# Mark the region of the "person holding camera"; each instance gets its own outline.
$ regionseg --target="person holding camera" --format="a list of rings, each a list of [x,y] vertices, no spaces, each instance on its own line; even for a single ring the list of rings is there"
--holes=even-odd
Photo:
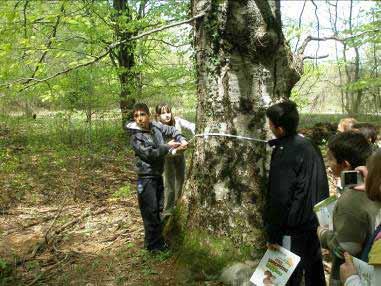
[[[347,182],[344,176],[341,181],[342,187],[338,192],[342,194],[338,199],[333,212],[333,231],[322,227],[318,227],[318,234],[322,247],[330,250],[332,257],[332,267],[330,279],[330,285],[341,285],[340,278],[340,264],[344,263],[343,254],[345,251],[354,256],[359,257],[363,251],[363,247],[367,239],[373,232],[376,226],[376,217],[380,208],[380,204],[369,200],[365,193],[354,188],[357,182]],[[362,134],[354,132],[337,133],[328,143],[328,163],[334,175],[338,178],[343,172],[353,170],[357,167],[364,165],[371,152],[371,148],[368,141]],[[352,175],[347,178],[353,178]]]
[[[354,188],[360,191],[364,190],[370,199],[377,202],[381,202],[381,150],[377,150],[370,158],[367,163],[367,167],[361,166],[363,167],[355,168],[363,174],[365,180],[365,184]],[[369,262],[369,264],[374,266],[374,275],[376,285],[381,285],[381,222],[377,221],[378,226],[369,241],[371,245],[370,252],[366,253],[364,258]],[[349,254],[344,252],[345,263],[340,266],[340,274],[341,280],[344,284],[344,286],[363,286],[361,279],[356,270]],[[381,208],[377,217],[379,219],[381,215]]]

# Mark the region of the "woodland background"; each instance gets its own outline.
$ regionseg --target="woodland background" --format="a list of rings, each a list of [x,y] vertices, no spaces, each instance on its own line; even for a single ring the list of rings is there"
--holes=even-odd
[[[0,285],[178,285],[182,283],[189,285],[218,285],[214,273],[234,258],[228,257],[211,263],[206,253],[191,251],[182,253],[181,257],[168,253],[153,257],[141,249],[143,236],[141,222],[134,189],[133,155],[121,123],[129,119],[129,113],[134,102],[143,101],[152,107],[161,102],[172,104],[174,113],[194,122],[196,115],[196,83],[195,56],[191,23],[196,16],[190,14],[190,2],[184,0],[152,1],[116,0],[40,1],[20,0],[0,2],[0,245]],[[373,122],[380,127],[381,101],[379,67],[381,48],[381,2],[352,1],[282,1],[283,31],[292,51],[304,56],[304,74],[292,91],[291,98],[297,102],[302,113],[301,126],[308,134],[315,134],[324,151],[327,130],[313,129],[316,123],[336,124],[340,118],[352,116],[361,121]],[[202,267],[201,274],[193,267]]]

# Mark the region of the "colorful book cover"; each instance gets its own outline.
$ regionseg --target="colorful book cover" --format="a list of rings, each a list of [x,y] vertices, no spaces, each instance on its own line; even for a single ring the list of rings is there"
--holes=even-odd
[[[287,282],[300,260],[300,257],[280,246],[279,250],[272,250],[268,249],[259,264],[252,276],[250,280],[253,283],[258,286],[266,285],[281,286],[286,285]]]
[[[328,228],[329,230],[333,230],[333,218],[332,220],[333,212],[334,208],[337,201],[337,200],[336,196],[331,196],[315,205],[313,209],[318,219],[320,226]]]

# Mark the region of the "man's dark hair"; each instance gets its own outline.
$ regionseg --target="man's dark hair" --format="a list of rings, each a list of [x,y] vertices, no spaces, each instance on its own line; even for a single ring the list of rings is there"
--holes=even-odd
[[[288,100],[283,102],[275,104],[269,107],[266,112],[266,115],[275,126],[276,127],[282,127],[285,131],[286,135],[295,134],[299,123],[299,115],[296,104],[292,101]]]
[[[352,126],[352,130],[353,129],[357,130],[367,138],[370,142],[374,144],[376,142],[377,138],[377,130],[375,126],[373,124],[365,122],[361,122],[363,123],[357,123]]]
[[[137,111],[144,111],[148,114],[150,114],[148,106],[144,103],[136,103],[133,108],[133,113],[135,113]]]
[[[352,169],[366,164],[366,161],[371,154],[372,150],[370,145],[368,141],[363,134],[356,132],[351,131],[347,132],[339,133],[330,138],[328,145],[328,149],[339,164],[347,160],[350,164]]]

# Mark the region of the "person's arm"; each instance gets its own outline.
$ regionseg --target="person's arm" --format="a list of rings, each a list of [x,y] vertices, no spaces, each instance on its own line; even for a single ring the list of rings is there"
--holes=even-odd
[[[362,286],[369,285],[364,283],[363,283],[359,275],[357,273],[351,275],[345,280],[344,285],[345,286]],[[377,265],[374,269],[374,280],[376,284],[374,285],[378,285],[381,284],[381,266]]]
[[[289,205],[291,197],[292,186],[296,179],[296,175],[291,165],[291,161],[289,164],[291,166],[283,165],[281,167],[277,161],[278,154],[275,153],[272,162],[272,166],[270,167],[269,188],[266,201],[265,212],[265,229],[267,236],[267,242],[270,244],[276,244],[281,245],[284,232],[284,228],[287,224],[287,220],[290,207]],[[279,150],[278,150],[275,152],[284,152]]]
[[[139,156],[143,161],[150,162],[154,162],[164,157],[171,149],[171,148],[175,148],[181,144],[174,142],[172,143],[174,144],[162,144],[156,147],[157,146],[145,146],[144,141],[138,137],[140,136],[134,135],[131,138],[131,143],[132,147],[138,157]]]
[[[349,253],[345,252],[344,253],[344,263],[340,265],[340,279],[344,286],[360,286],[362,285],[360,277],[357,273],[357,271],[354,265],[351,257]]]
[[[322,247],[330,250],[333,254],[342,259],[344,250],[354,256],[358,255],[362,251],[362,246],[366,239],[368,224],[360,219],[358,218],[359,214],[356,214],[356,210],[350,209],[351,206],[348,206],[339,199],[335,207],[338,211],[334,211],[334,225],[335,231],[331,231],[323,228],[319,228],[318,234]]]
[[[188,130],[194,135],[195,133],[195,124],[184,119],[179,117],[176,117],[176,121],[179,122],[181,128],[184,128]]]
[[[186,141],[185,137],[181,135],[179,131],[173,126],[166,125],[161,123],[157,122],[157,126],[165,137],[171,137],[177,141],[178,142],[186,142]]]
[[[329,197],[329,190],[328,181],[323,160],[320,154],[320,150],[315,149],[313,145],[306,144],[300,147],[301,150],[295,157],[294,171],[296,175],[295,181],[292,187],[293,192],[292,193],[290,210],[288,216],[288,225],[292,227],[296,227],[307,223],[311,223],[311,219],[314,217],[313,210],[314,205]]]

